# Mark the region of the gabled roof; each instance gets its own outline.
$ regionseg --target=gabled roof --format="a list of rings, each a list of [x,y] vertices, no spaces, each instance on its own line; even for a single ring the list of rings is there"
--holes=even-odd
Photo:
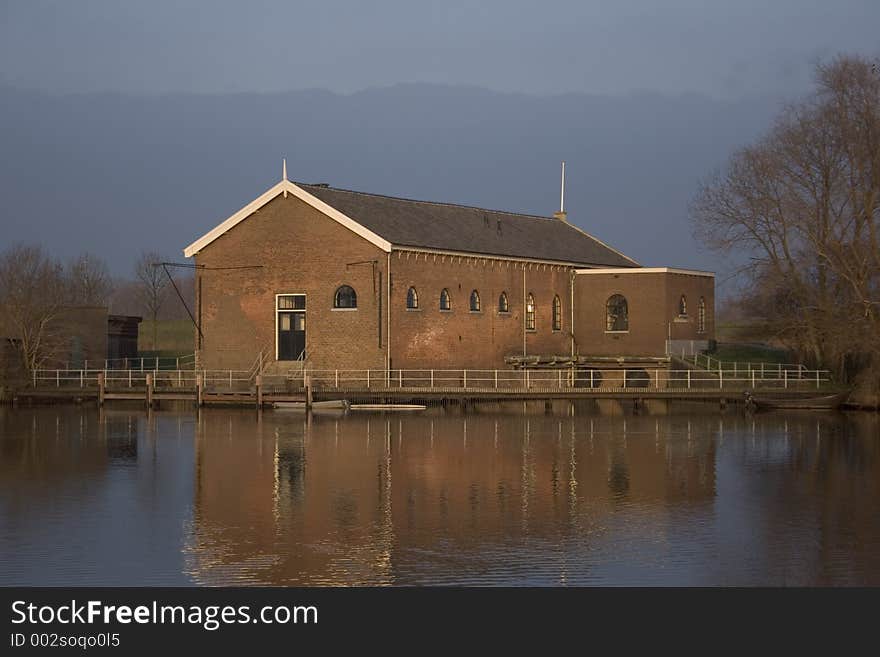
[[[291,193],[387,252],[394,246],[558,262],[588,266],[623,267],[637,267],[638,263],[608,246],[575,226],[557,219],[451,204],[406,199],[283,180],[184,250],[185,256],[190,257],[278,195]]]

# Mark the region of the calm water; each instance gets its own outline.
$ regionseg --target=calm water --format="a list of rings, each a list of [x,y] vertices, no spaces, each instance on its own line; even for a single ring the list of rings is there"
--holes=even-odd
[[[417,415],[306,416],[288,411],[217,410],[147,411],[72,407],[0,408],[0,585],[165,585],[276,584],[280,585],[493,584],[536,585],[825,585],[880,584],[880,424],[876,415],[762,414],[750,417],[705,407],[652,409],[654,414],[633,415],[612,405],[558,406],[552,414],[517,404],[463,413],[436,409]]]

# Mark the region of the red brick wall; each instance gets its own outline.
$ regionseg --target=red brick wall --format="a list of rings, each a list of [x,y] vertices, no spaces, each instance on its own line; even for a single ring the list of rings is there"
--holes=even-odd
[[[710,277],[667,272],[645,273],[594,273],[577,275],[575,282],[575,331],[578,351],[581,355],[612,356],[657,356],[665,354],[667,337],[671,331],[672,340],[708,340],[714,338],[714,278]],[[612,294],[622,294],[628,301],[629,331],[624,333],[606,333],[605,303]],[[706,332],[697,332],[697,315],[700,296],[706,300]],[[686,294],[688,302],[688,317],[678,317],[678,302],[681,294]]]
[[[379,272],[385,278],[386,254],[370,243],[293,196],[279,196],[196,254],[196,264],[210,268],[261,265],[260,269],[202,270],[198,272],[196,308],[199,313],[204,336],[200,355],[202,366],[208,369],[246,369],[252,366],[261,349],[267,349],[273,360],[275,355],[275,294],[306,293],[306,350],[308,366],[314,368],[385,368],[385,328],[383,324],[383,349],[379,345]],[[334,291],[342,284],[349,284],[357,291],[358,309],[353,311],[333,311]],[[374,268],[369,264],[347,264],[376,260],[374,289]]]
[[[392,283],[391,300],[392,367],[396,369],[453,368],[482,368],[491,369],[504,367],[504,356],[523,354],[523,337],[525,333],[527,354],[570,354],[569,268],[525,263],[412,252],[394,250],[391,260]],[[536,305],[535,332],[524,331],[524,273],[526,294],[532,292]],[[562,331],[552,331],[552,301],[556,293],[562,301]],[[411,285],[419,292],[419,310],[406,310],[406,295]],[[440,293],[446,287],[451,295],[451,312],[439,310]],[[470,312],[470,294],[475,289],[480,293],[481,312]],[[507,291],[510,313],[498,313],[498,300],[502,291]]]
[[[208,369],[250,369],[261,349],[275,359],[275,294],[306,294],[306,349],[308,366],[317,369],[384,369],[389,338],[387,291],[388,254],[293,196],[286,199],[279,196],[202,250],[196,257],[197,264],[207,268],[198,272],[196,306],[204,336],[200,353],[201,365]],[[420,252],[400,248],[391,252],[390,333],[392,369],[502,368],[505,356],[571,354],[570,267]],[[714,336],[714,278],[676,273],[577,274],[575,285],[575,333],[577,354],[586,355],[663,355],[669,332],[674,340],[705,340]],[[614,293],[624,294],[629,304],[629,332],[612,334],[605,331],[605,301]],[[358,294],[358,310],[340,311],[332,309],[335,289],[344,284],[352,285]],[[525,331],[524,296],[533,293],[536,306],[535,331]],[[706,333],[696,333],[699,297],[707,299]],[[561,302],[562,330],[552,330],[552,305],[557,294]],[[406,295],[411,285],[419,291],[419,310],[406,309]],[[451,295],[451,311],[439,310],[439,295],[445,287]],[[469,310],[470,293],[475,288],[481,296],[481,311]],[[507,291],[510,313],[498,313],[498,298],[502,291]],[[688,297],[688,317],[677,317],[680,294]],[[214,269],[258,266],[245,269]]]

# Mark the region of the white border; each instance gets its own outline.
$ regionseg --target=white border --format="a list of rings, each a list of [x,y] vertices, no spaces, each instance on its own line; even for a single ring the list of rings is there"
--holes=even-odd
[[[329,205],[304,190],[288,180],[282,180],[264,193],[229,217],[213,229],[191,244],[183,250],[184,256],[188,258],[193,256],[280,194],[290,193],[384,251],[391,253],[391,243],[361,225]]]
[[[291,313],[299,312],[305,315],[308,309],[308,298],[306,293],[298,292],[286,293],[275,293],[275,300],[274,317],[275,323],[274,327],[275,343],[275,362],[280,362],[278,357],[279,347],[279,320],[278,316],[280,312]],[[286,309],[282,310],[278,308],[278,298],[282,296],[302,296],[306,298],[306,309]],[[292,361],[284,361],[288,363]]]
[[[657,273],[668,273],[699,276],[706,277],[715,277],[714,273],[705,271],[681,269],[665,267],[655,268],[638,267],[634,268],[601,268],[579,269],[574,270],[576,274],[625,274],[640,273],[644,274]]]

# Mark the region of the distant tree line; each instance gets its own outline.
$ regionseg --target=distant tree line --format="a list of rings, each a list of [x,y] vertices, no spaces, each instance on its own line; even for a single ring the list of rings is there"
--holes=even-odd
[[[187,318],[187,314],[164,269],[156,265],[166,260],[156,253],[143,252],[137,260],[130,279],[113,279],[105,260],[88,252],[64,262],[50,255],[41,246],[18,244],[0,252],[0,338],[12,340],[20,355],[23,366],[29,370],[40,367],[54,356],[63,340],[63,313],[65,308],[89,306],[107,307],[110,313],[136,315],[151,320],[152,345],[156,345],[156,321]],[[178,271],[171,270],[175,284],[188,305],[192,306],[194,288],[191,276],[180,276]]]
[[[859,56],[841,56],[816,68],[814,92],[784,110],[765,137],[733,154],[724,170],[704,181],[694,199],[690,213],[696,235],[717,252],[749,256],[740,273],[745,285],[739,304],[764,331],[798,354],[808,364],[833,370],[842,381],[862,380],[875,391],[880,389],[880,155],[880,74],[877,63]]]

